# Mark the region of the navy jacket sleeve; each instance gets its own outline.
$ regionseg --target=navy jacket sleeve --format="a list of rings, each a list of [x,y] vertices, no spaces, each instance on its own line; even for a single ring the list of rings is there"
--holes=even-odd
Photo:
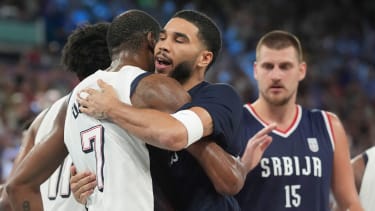
[[[204,86],[200,86],[190,91],[189,92],[192,97],[191,103],[185,104],[180,110],[189,108],[194,107],[201,107],[207,110],[211,117],[213,121],[213,129],[212,138],[222,147],[228,152],[237,155],[238,153],[236,145],[240,144],[237,140],[238,131],[240,127],[242,114],[242,103],[241,99],[236,91],[230,85],[222,84],[210,84],[206,83]]]

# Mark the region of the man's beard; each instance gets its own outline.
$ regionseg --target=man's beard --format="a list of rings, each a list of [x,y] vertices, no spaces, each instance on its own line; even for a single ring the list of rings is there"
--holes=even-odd
[[[170,73],[170,77],[174,78],[175,79],[181,84],[183,84],[191,77],[193,69],[193,64],[192,66],[191,62],[185,61],[176,66],[176,68]]]
[[[273,106],[282,106],[287,104],[293,99],[294,93],[291,93],[290,95],[282,97],[274,97],[270,96],[263,92],[259,93],[262,95],[266,102]]]

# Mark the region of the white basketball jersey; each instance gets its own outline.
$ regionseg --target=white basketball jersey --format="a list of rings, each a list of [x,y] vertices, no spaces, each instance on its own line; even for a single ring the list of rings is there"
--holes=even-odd
[[[77,202],[74,198],[70,191],[69,183],[70,177],[70,167],[72,164],[72,159],[68,156],[64,161],[56,170],[50,177],[48,180],[41,185],[40,189],[42,197],[43,205],[45,211],[62,211],[71,210],[84,211],[85,207]],[[67,97],[63,97],[53,104],[47,112],[41,123],[39,128],[36,134],[35,140],[35,144],[41,142],[50,133],[53,128],[53,123],[61,107],[64,103]]]
[[[98,120],[78,112],[78,104],[76,100],[77,93],[84,88],[89,87],[97,89],[97,80],[102,79],[114,87],[120,100],[131,105],[130,97],[131,85],[135,78],[146,72],[134,66],[126,66],[117,72],[98,71],[84,80],[74,89],[68,104],[67,114],[65,124],[65,142],[73,161],[77,168],[78,172],[86,171],[90,171],[95,173],[97,177],[97,186],[93,194],[89,197],[87,205],[88,209],[101,211],[106,210],[153,211],[153,194],[148,151],[144,142],[137,138],[127,133],[127,132],[111,122]]]
[[[363,207],[366,211],[374,211],[375,209],[375,147],[372,147],[366,151],[367,157],[368,155],[368,160],[364,173],[362,180],[360,192],[359,196]]]

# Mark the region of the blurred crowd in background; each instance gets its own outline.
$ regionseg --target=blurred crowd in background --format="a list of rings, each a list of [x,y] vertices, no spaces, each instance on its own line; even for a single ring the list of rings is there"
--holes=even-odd
[[[320,2],[309,0],[271,0],[267,1],[257,0],[242,1],[238,0],[191,0],[105,0],[1,0],[0,5],[0,23],[11,25],[14,21],[19,24],[36,23],[35,27],[42,26],[41,41],[27,47],[19,41],[13,43],[1,38],[5,31],[3,26],[0,31],[0,180],[5,179],[12,165],[12,161],[19,150],[23,130],[38,113],[60,97],[68,93],[78,82],[74,75],[64,70],[60,64],[61,49],[71,31],[81,24],[103,21],[111,21],[113,17],[128,9],[142,9],[152,14],[163,26],[178,9],[194,9],[204,12],[214,19],[222,30],[223,40],[223,49],[217,62],[207,74],[207,81],[230,83],[240,93],[244,102],[252,102],[257,96],[256,84],[253,77],[253,62],[255,58],[255,46],[258,39],[269,30],[280,29],[292,32],[300,38],[308,68],[307,78],[300,85],[298,102],[309,108],[318,108],[331,111],[337,114],[343,122],[349,137],[352,157],[375,144],[375,1],[367,0],[339,0]],[[10,35],[10,39],[19,36],[23,39],[22,33]],[[30,38],[25,35],[24,40]]]

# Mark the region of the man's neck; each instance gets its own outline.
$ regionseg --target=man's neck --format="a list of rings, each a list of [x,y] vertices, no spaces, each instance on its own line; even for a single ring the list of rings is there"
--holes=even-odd
[[[122,67],[124,65],[120,65],[120,59],[116,59],[112,60],[111,64],[106,70],[106,71],[111,72],[115,72],[119,71]]]
[[[120,70],[123,67],[127,65],[135,66],[145,70],[148,68],[144,61],[145,61],[145,57],[137,53],[126,51],[122,51],[117,54],[112,56],[112,61],[110,66],[107,70],[107,71],[116,72]]]
[[[205,79],[204,70],[196,70],[191,76],[185,83],[181,84],[183,88],[187,91],[188,91],[197,85],[201,83],[206,80]]]
[[[252,105],[255,111],[264,122],[270,123],[274,122],[277,124],[277,128],[284,130],[290,127],[295,117],[297,107],[293,100],[289,102],[284,105],[273,105],[267,102],[263,99],[257,99]]]

